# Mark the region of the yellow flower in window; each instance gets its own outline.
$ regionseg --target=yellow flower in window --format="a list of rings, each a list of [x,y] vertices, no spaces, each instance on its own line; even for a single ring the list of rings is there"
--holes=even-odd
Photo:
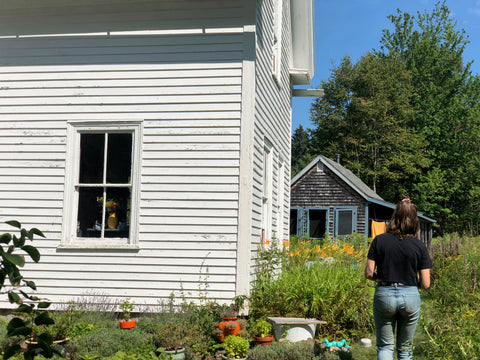
[[[105,207],[106,211],[108,214],[115,213],[119,208],[119,203],[117,200],[113,199],[108,199],[105,203]],[[103,204],[104,198],[102,197],[97,197],[97,203],[99,207],[103,208]]]

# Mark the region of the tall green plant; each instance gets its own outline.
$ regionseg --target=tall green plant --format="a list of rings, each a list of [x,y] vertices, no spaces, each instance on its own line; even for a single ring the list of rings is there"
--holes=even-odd
[[[35,228],[28,230],[24,229],[18,221],[13,220],[5,222],[9,225],[19,229],[19,237],[17,234],[5,233],[0,236],[0,252],[1,256],[0,267],[0,288],[2,292],[7,294],[10,303],[19,304],[16,313],[23,314],[23,316],[17,316],[10,320],[7,327],[9,337],[20,336],[30,337],[33,341],[28,344],[27,349],[22,349],[19,344],[11,345],[5,352],[3,358],[7,359],[16,354],[22,352],[25,359],[33,359],[34,356],[40,354],[48,358],[53,357],[53,337],[47,333],[39,334],[32,333],[33,324],[38,326],[45,325],[50,325],[54,323],[46,310],[51,304],[35,296],[32,296],[21,289],[26,287],[36,291],[36,286],[34,282],[26,279],[21,275],[20,268],[25,265],[25,259],[24,254],[17,254],[20,250],[27,254],[35,262],[39,262],[40,258],[40,254],[35,246],[26,244],[27,240],[33,241],[35,235],[45,237],[41,231]],[[7,278],[10,284],[6,284]]]
[[[429,292],[430,301],[434,304],[429,313],[424,315],[422,323],[427,339],[424,344],[423,351],[427,359],[472,359],[477,358],[480,351],[480,330],[478,326],[478,319],[480,315],[480,292],[478,285],[480,278],[476,270],[480,260],[480,238],[461,237],[455,235],[434,239],[432,248],[434,265],[432,286]]]
[[[364,250],[355,250],[353,245],[345,244],[341,246],[334,242],[321,246],[307,242],[303,242],[302,247],[281,254],[281,270],[274,275],[268,274],[258,274],[255,281],[252,285],[251,298],[251,315],[255,318],[271,316],[317,318],[327,321],[328,325],[319,327],[320,332],[326,336],[357,337],[372,330],[371,299],[371,292],[363,275],[363,267],[356,259],[356,252]],[[278,254],[278,249],[262,249],[260,259],[270,259],[274,254]],[[320,255],[327,249],[332,249],[326,258]],[[260,262],[259,269],[268,268],[267,263]]]

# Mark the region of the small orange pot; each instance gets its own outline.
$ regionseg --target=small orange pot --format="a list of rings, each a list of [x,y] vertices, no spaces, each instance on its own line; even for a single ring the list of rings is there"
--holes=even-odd
[[[124,321],[120,321],[120,328],[123,329],[131,329],[135,327],[135,320],[122,320]]]
[[[225,338],[224,334],[222,333],[220,334],[218,334],[216,335],[219,342],[222,343],[223,343],[223,342]]]
[[[256,344],[259,345],[264,346],[271,345],[274,337],[272,336],[274,335],[269,335],[266,337],[262,337],[256,336],[254,337],[255,339]]]

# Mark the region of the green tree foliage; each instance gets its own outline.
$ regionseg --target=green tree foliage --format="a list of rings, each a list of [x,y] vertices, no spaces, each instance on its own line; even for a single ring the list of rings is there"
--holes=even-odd
[[[335,69],[330,80],[322,84],[325,92],[325,97],[316,100],[312,108],[312,119],[317,128],[313,131],[314,147],[317,152],[333,158],[337,152],[342,155],[342,163],[356,174],[387,200],[395,201],[409,192],[410,179],[429,163],[423,154],[427,144],[424,136],[411,131],[409,127],[413,120],[415,113],[410,103],[412,90],[410,74],[405,68],[404,61],[397,57],[380,58],[372,54],[367,54],[354,65],[349,58],[345,57],[339,67]]]
[[[421,207],[439,220],[445,231],[462,230],[469,224],[478,223],[480,219],[469,215],[473,209],[469,206],[472,194],[478,203],[478,195],[475,189],[480,185],[476,175],[479,171],[477,156],[479,149],[478,139],[480,132],[478,112],[480,93],[479,78],[472,75],[470,68],[472,62],[464,64],[463,53],[469,41],[464,30],[456,30],[456,22],[451,18],[449,9],[444,2],[438,2],[431,13],[418,13],[415,18],[398,10],[396,15],[388,16],[394,26],[394,31],[384,30],[381,42],[381,50],[377,52],[378,56],[385,57],[400,54],[412,76],[413,91],[411,103],[416,111],[415,121],[411,124],[414,131],[425,135],[429,142],[426,153],[432,164],[415,178],[415,196]]]
[[[395,202],[403,196],[409,196],[418,204],[421,210],[438,221],[440,233],[470,230],[478,233],[480,221],[478,209],[480,202],[480,158],[480,78],[471,74],[470,63],[464,63],[463,53],[469,42],[464,30],[458,30],[445,2],[438,2],[432,12],[417,13],[416,17],[397,9],[397,14],[389,16],[394,29],[384,29],[380,44],[380,49],[364,56],[355,65],[347,56],[332,72],[330,79],[322,84],[326,95],[312,105],[312,121],[317,127],[311,131],[311,153],[317,155],[321,153],[331,158],[337,153],[341,154],[343,164],[351,170],[388,201]]]
[[[292,177],[297,173],[303,169],[317,154],[313,154],[311,151],[311,144],[309,132],[308,130],[304,129],[302,125],[299,125],[292,136],[292,146],[291,152],[292,162],[291,167]]]

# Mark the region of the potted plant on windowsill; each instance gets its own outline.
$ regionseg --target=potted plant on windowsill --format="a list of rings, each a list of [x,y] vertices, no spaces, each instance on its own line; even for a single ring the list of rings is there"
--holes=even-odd
[[[131,317],[131,313],[134,309],[135,307],[134,303],[130,301],[130,298],[126,298],[119,306],[120,311],[122,312],[123,320],[120,321],[120,328],[125,329],[131,329],[135,327],[135,320],[131,320],[130,317]]]
[[[263,345],[261,346],[271,345],[271,344],[273,340],[273,334],[271,334],[272,330],[273,327],[271,323],[264,319],[259,319],[254,322],[254,323],[252,327],[252,331],[254,334],[255,341],[257,345]]]

